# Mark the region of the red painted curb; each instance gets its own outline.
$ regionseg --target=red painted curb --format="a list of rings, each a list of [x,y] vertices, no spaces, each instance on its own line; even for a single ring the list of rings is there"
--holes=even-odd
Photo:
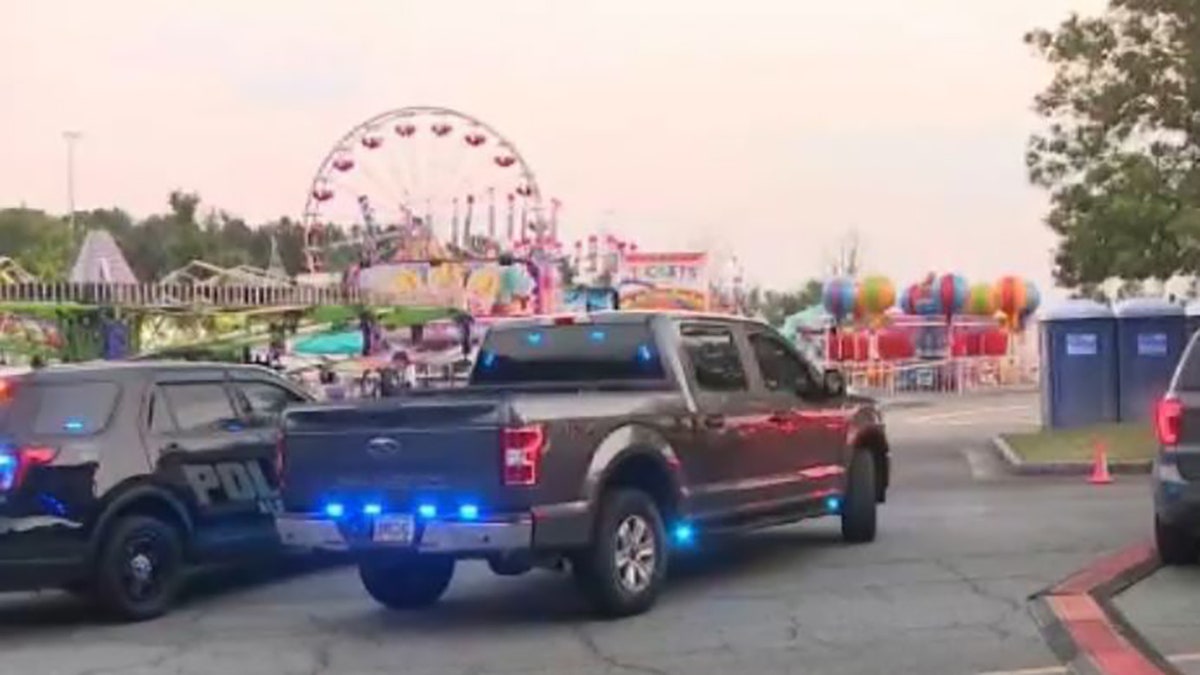
[[[1157,564],[1157,551],[1152,543],[1139,543],[1097,560],[1045,592],[1047,605],[1057,621],[1063,626],[1081,656],[1102,675],[1170,675],[1172,671],[1164,668],[1158,659],[1146,653],[1122,633],[1114,619],[1098,599],[1118,591]]]
[[[1129,546],[1113,554],[1100,558],[1053,587],[1049,593],[1053,595],[1069,595],[1093,593],[1102,587],[1113,582],[1123,574],[1156,558],[1157,552],[1153,543],[1144,542]]]

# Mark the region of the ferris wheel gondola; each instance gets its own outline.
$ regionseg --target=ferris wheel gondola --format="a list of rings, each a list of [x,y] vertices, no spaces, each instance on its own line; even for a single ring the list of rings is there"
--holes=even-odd
[[[548,228],[543,213],[541,192],[532,169],[512,143],[484,122],[458,111],[436,107],[411,107],[387,111],[355,126],[338,140],[320,163],[309,188],[304,214],[306,264],[310,272],[327,271],[332,253],[342,248],[358,252],[350,260],[367,263],[402,259],[409,240],[437,241],[437,249],[468,256],[513,251],[519,238],[547,236]]]

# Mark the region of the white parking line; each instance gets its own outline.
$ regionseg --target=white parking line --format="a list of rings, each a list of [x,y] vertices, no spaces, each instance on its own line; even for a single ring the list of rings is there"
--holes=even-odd
[[[1063,666],[1051,666],[1045,667],[1015,670],[997,671],[989,671],[978,675],[1057,675],[1064,674],[1069,672],[1067,668]],[[1176,665],[1188,663],[1196,663],[1200,662],[1200,652],[1196,653],[1192,653],[1172,655],[1165,657],[1168,661]]]
[[[1011,413],[1019,412],[1033,414],[1037,412],[1036,407],[1025,404],[1019,405],[980,407],[926,414],[909,417],[901,417],[905,422],[916,423],[924,423],[973,417],[997,415],[1010,412],[1006,417],[1011,417]]]

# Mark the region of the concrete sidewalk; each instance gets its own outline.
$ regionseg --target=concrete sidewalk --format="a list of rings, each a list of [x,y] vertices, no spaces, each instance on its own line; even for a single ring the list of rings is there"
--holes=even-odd
[[[1184,567],[1162,568],[1153,575],[1137,584],[1115,598],[1115,603],[1127,620],[1162,654],[1176,657],[1176,666],[1185,673],[1200,673],[1200,579],[1200,567]]]

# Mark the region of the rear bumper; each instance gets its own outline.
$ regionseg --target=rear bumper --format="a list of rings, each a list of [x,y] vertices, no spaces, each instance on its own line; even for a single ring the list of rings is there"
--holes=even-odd
[[[87,572],[85,540],[69,521],[47,518],[18,518],[0,517],[0,592],[60,587],[81,579]]]
[[[1169,459],[1160,458],[1156,460],[1153,468],[1155,509],[1158,517],[1165,523],[1191,531],[1193,534],[1200,535],[1200,481],[1190,480],[1183,477],[1175,463]]]
[[[371,541],[371,524],[360,520],[332,519],[322,514],[306,513],[290,513],[279,516],[275,523],[284,547],[311,550],[344,551],[393,550],[400,548],[424,554],[439,554],[466,557],[485,557],[498,554],[543,551],[561,551],[585,546],[591,533],[585,501],[537,508],[527,512],[491,515],[478,521],[447,520],[443,519],[418,520],[411,545],[400,547],[393,544],[378,544]]]
[[[0,592],[23,591],[51,588],[61,588],[81,579],[86,575],[87,568],[82,560],[68,559],[31,559],[9,560],[0,559]]]

